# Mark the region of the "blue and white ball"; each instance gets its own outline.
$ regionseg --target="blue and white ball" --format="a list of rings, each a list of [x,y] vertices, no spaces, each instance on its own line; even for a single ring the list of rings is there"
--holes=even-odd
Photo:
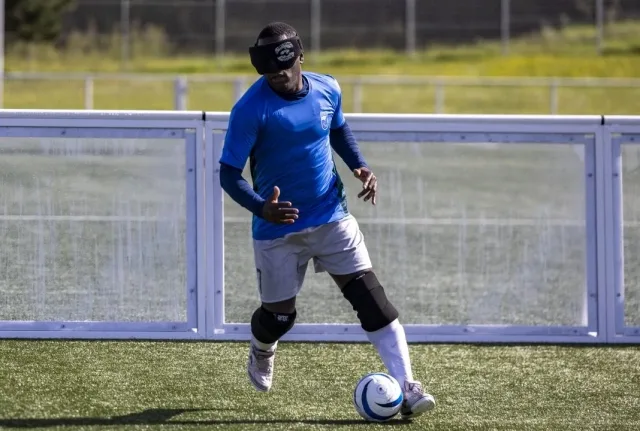
[[[385,373],[372,373],[363,377],[358,383],[355,388],[353,396],[353,400],[356,411],[366,420],[377,422],[384,422],[390,420],[400,411],[404,397],[402,390],[397,380],[391,376]]]

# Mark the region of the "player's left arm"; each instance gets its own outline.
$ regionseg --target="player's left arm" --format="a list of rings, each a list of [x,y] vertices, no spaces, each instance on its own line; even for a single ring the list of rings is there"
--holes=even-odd
[[[376,205],[377,179],[367,164],[360,150],[356,140],[344,116],[341,105],[341,92],[338,88],[337,100],[332,121],[330,133],[330,144],[334,150],[341,158],[353,173],[355,177],[361,180],[363,184],[363,188],[358,197],[364,197],[364,201],[371,200],[373,205]]]

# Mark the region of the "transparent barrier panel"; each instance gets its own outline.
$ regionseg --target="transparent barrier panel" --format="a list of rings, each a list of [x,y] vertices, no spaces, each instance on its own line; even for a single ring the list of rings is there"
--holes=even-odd
[[[640,146],[636,145],[621,145],[623,167],[622,182],[623,221],[624,273],[625,315],[625,325],[640,327]]]
[[[132,139],[102,139],[0,138],[0,243],[0,320],[73,321],[186,321],[185,223],[186,219],[185,174],[185,142],[181,139],[136,140]]]
[[[583,325],[585,315],[586,265],[584,154],[582,147],[571,145],[531,144],[488,144],[361,142],[362,151],[379,178],[379,202],[376,208],[355,198],[361,185],[348,171],[341,160],[335,159],[347,190],[350,211],[357,217],[379,279],[402,314],[404,323],[468,324]],[[228,322],[248,322],[258,301],[250,233],[250,218],[246,211],[225,196],[226,314]],[[326,273],[314,274],[310,265],[298,303],[300,322],[329,323],[357,323],[356,315]]]

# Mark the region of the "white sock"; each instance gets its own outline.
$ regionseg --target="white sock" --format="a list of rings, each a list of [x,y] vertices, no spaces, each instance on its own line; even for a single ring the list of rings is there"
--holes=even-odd
[[[269,343],[271,344],[264,343],[258,340],[254,337],[252,335],[251,342],[251,343],[259,349],[265,351],[270,351],[274,349],[277,343],[277,341],[274,343]]]
[[[403,326],[396,319],[384,328],[373,332],[367,332],[367,337],[377,350],[382,360],[390,375],[396,379],[404,391],[404,384],[405,380],[413,381],[411,365],[408,346]]]

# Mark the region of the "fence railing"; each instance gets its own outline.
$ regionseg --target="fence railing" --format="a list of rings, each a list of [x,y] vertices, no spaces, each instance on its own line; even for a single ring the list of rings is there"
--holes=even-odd
[[[640,89],[640,78],[617,78],[515,77],[449,77],[445,76],[419,77],[391,76],[337,76],[342,86],[351,86],[351,108],[349,112],[362,114],[366,88],[377,87],[417,87],[423,89],[433,89],[433,107],[425,107],[424,111],[439,114],[447,113],[447,90],[453,87],[482,88],[539,88],[549,96],[548,114],[557,115],[561,107],[559,91],[566,88],[603,89]],[[90,110],[95,108],[95,83],[108,80],[127,82],[143,81],[148,82],[163,82],[172,87],[173,98],[172,105],[174,110],[189,110],[189,94],[192,84],[204,83],[228,84],[231,100],[237,101],[257,78],[250,76],[215,75],[177,75],[128,73],[56,73],[6,72],[5,80],[11,82],[22,82],[36,81],[51,82],[55,89],[55,82],[76,82],[83,87],[84,101],[84,109]],[[46,99],[46,94],[42,94],[41,98]]]
[[[380,201],[377,207],[350,200],[350,210],[359,221],[380,277],[401,313],[410,342],[511,342],[640,343],[640,318],[637,252],[640,247],[639,155],[640,117],[592,116],[484,116],[348,114],[348,120],[379,180]],[[220,155],[229,116],[224,112],[76,111],[0,110],[0,181],[4,184],[0,209],[0,293],[0,337],[33,338],[247,339],[250,334],[249,316],[257,302],[248,213],[225,197],[218,180]],[[367,341],[350,308],[328,279],[309,273],[299,300],[299,323],[285,338],[289,340]],[[345,180],[350,197],[357,186]]]

